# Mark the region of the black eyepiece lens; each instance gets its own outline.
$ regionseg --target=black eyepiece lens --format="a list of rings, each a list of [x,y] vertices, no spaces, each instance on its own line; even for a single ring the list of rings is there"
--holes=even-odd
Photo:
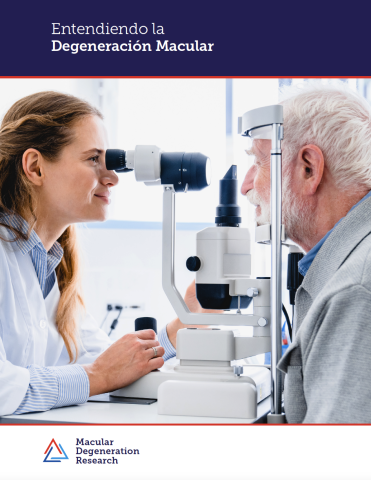
[[[125,158],[127,153],[123,150],[117,149],[107,149],[106,152],[106,166],[107,170],[114,170],[118,172],[127,170],[126,169],[126,162]]]

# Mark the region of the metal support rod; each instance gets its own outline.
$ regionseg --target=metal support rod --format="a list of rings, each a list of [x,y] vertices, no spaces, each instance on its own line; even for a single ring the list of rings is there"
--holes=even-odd
[[[277,369],[277,365],[282,355],[281,320],[282,298],[282,251],[281,236],[282,214],[282,160],[280,124],[272,124],[271,171],[271,278],[271,376],[272,380],[271,409],[272,414],[280,415],[282,412],[282,375]]]

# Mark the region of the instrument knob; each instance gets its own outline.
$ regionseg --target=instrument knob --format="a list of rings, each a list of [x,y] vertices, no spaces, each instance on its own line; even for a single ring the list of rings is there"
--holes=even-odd
[[[195,272],[199,270],[201,266],[201,260],[196,256],[191,256],[193,257],[189,257],[186,262],[186,266],[189,271]]]

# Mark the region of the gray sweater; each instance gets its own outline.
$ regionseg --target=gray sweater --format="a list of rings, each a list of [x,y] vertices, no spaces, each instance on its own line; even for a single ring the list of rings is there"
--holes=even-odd
[[[317,254],[296,294],[296,312],[294,341],[278,364],[279,369],[286,374],[284,396],[286,416],[289,423],[371,423],[371,210],[371,197],[352,210],[332,232]]]

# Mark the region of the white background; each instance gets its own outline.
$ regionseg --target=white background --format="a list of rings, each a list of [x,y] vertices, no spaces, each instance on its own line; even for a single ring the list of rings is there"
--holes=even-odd
[[[0,445],[1,458],[0,475],[3,480],[59,479],[64,480],[98,479],[159,480],[209,480],[246,479],[259,480],[286,479],[315,480],[354,480],[370,478],[368,439],[371,431],[369,426],[258,426],[15,426],[1,426]],[[114,440],[114,446],[140,449],[140,455],[122,455],[117,465],[76,465],[76,437],[88,439],[104,439]],[[70,459],[57,463],[43,463],[45,451],[53,437],[63,448]]]

